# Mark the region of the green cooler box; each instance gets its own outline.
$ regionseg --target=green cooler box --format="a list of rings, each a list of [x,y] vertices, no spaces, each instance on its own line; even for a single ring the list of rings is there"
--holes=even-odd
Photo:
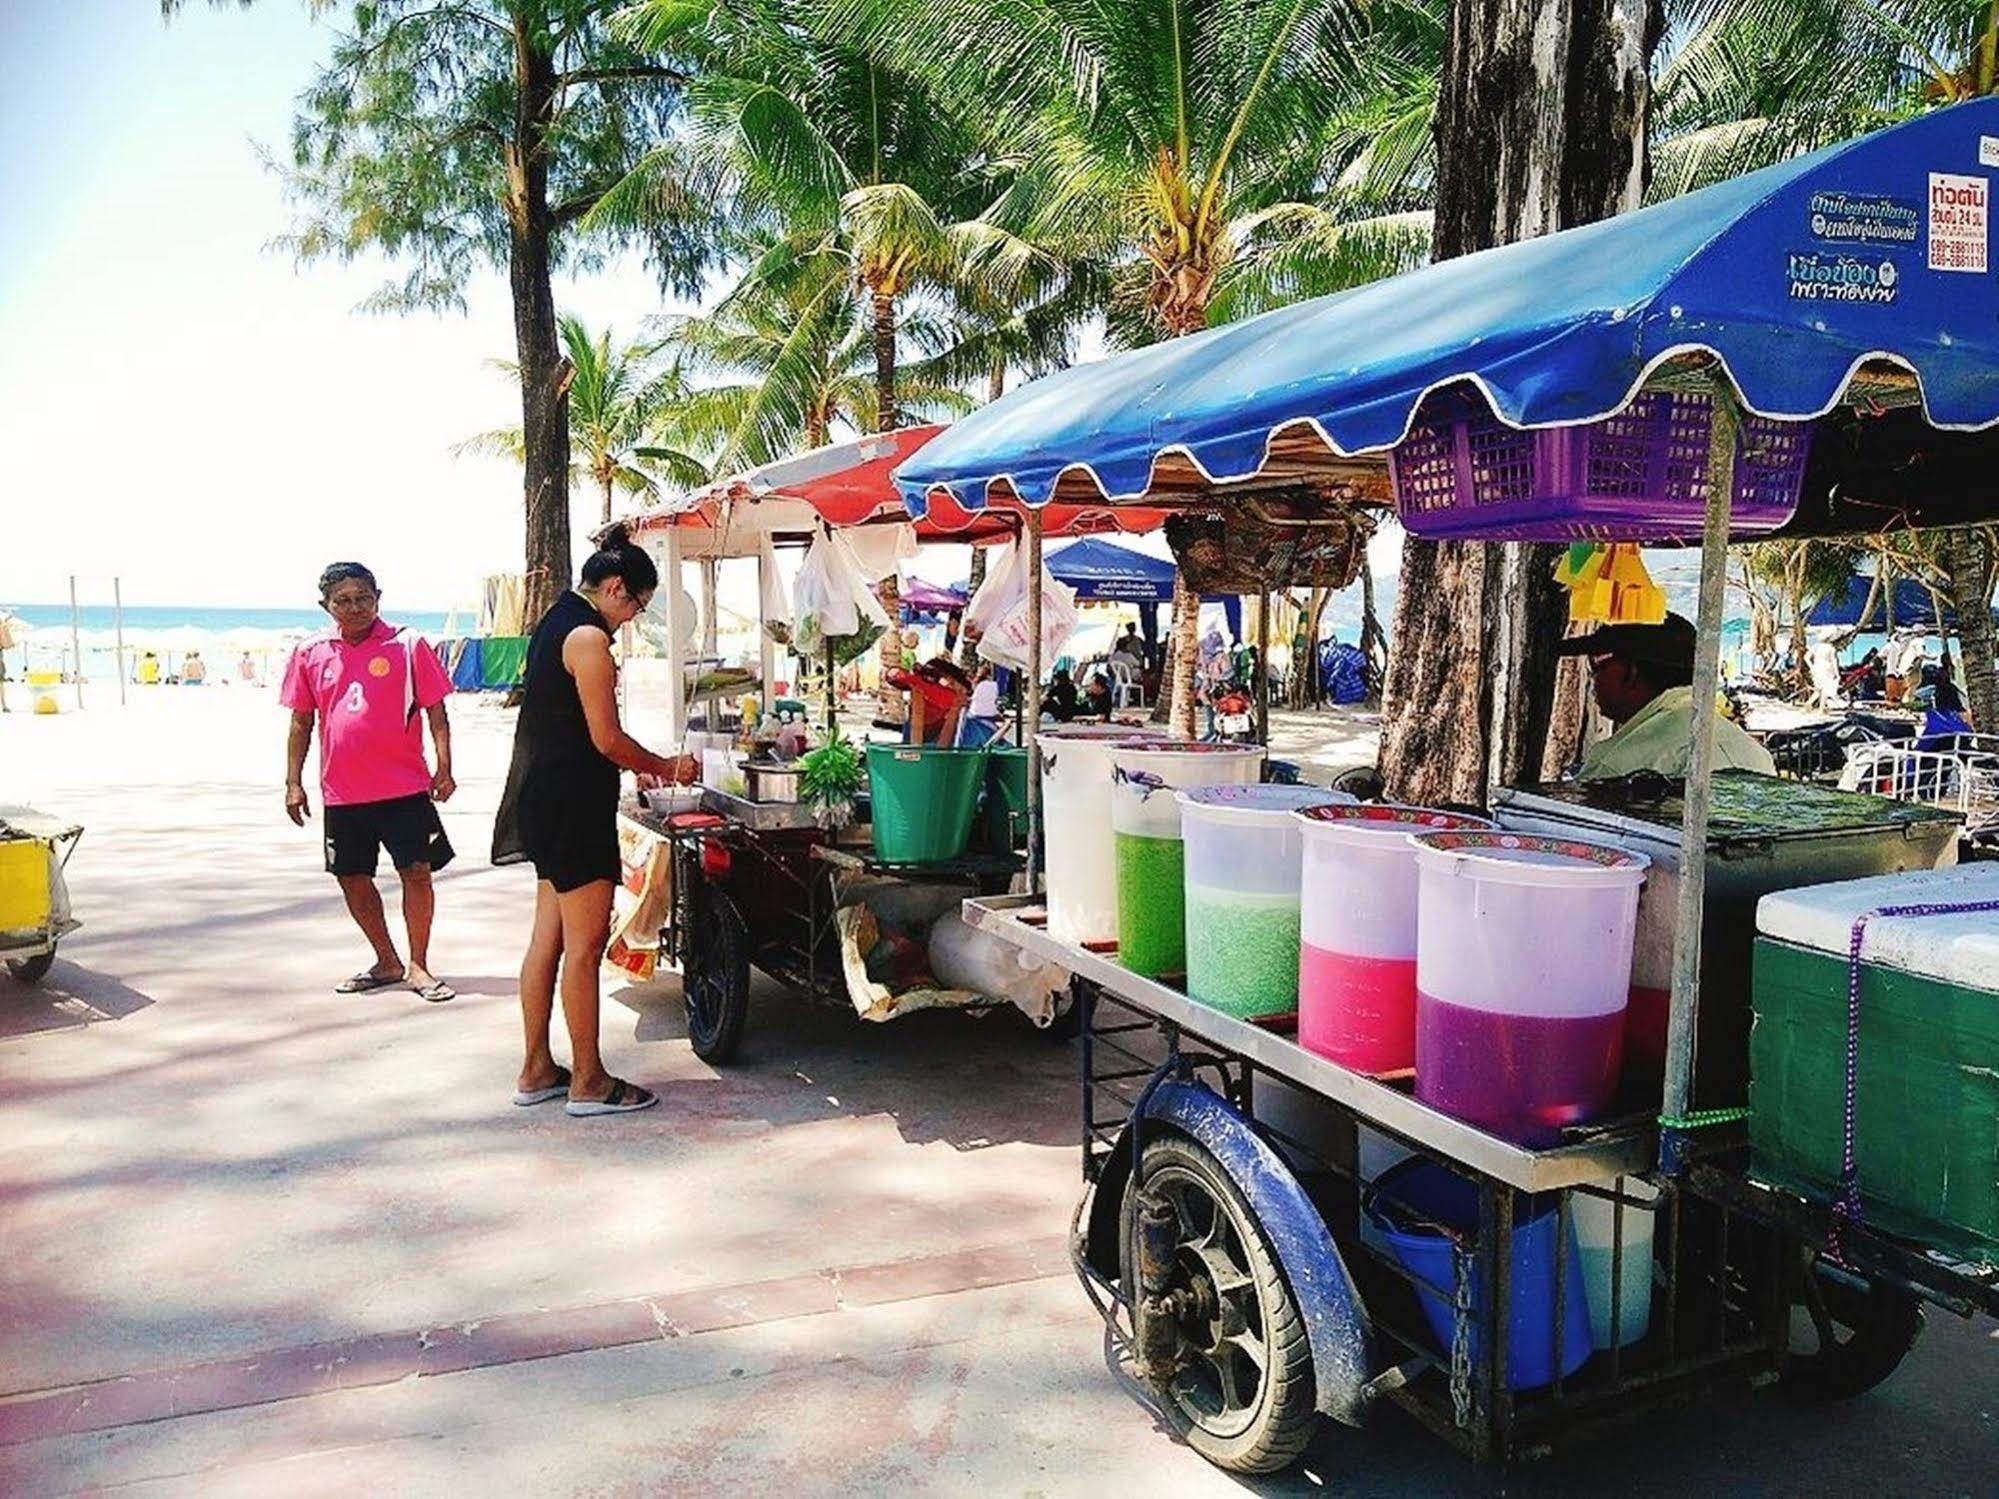
[[[1862,951],[1855,1136],[1858,1182],[1868,1223],[1978,1263],[1999,1264],[1999,910],[1980,913],[1874,918],[1867,923]],[[1850,931],[1857,916],[1889,906],[1999,901],[1999,862],[1818,885],[1765,896],[1758,905],[1752,996],[1750,1130],[1753,1175],[1827,1202],[1837,1188],[1842,1160]]]

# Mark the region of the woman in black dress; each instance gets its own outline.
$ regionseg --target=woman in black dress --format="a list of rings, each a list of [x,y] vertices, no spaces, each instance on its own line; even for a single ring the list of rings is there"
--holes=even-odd
[[[616,630],[645,610],[659,581],[655,563],[619,526],[603,534],[601,547],[583,564],[580,587],[563,595],[544,615],[529,640],[511,770],[495,824],[494,863],[532,862],[539,880],[532,933],[519,978],[527,1049],[513,1102],[526,1106],[566,1096],[569,1115],[588,1116],[633,1112],[657,1104],[657,1094],[608,1074],[599,1053],[599,968],[607,942],[614,892],[621,873],[616,821],[621,768],[647,776],[673,774],[675,766],[629,737],[619,722],[611,641]],[[571,1043],[572,1067],[561,1068],[550,1051],[550,1031],[559,968],[563,1013]]]

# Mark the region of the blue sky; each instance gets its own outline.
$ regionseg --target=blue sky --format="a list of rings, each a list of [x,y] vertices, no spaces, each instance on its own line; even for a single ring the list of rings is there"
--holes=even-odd
[[[436,608],[475,596],[479,576],[520,564],[521,532],[518,472],[493,460],[453,458],[450,446],[469,433],[518,422],[517,396],[484,361],[513,353],[505,283],[488,275],[472,286],[467,315],[385,317],[352,310],[383,278],[382,267],[295,266],[265,245],[289,223],[280,181],[259,164],[254,145],[285,141],[294,100],[328,43],[299,0],[211,10],[200,0],[167,25],[153,0],[0,0],[0,53],[15,63],[0,101],[0,518],[0,603],[57,601],[75,572],[85,601],[109,602],[112,575],[120,575],[128,603],[271,605],[310,602],[316,571],[334,557],[360,556],[380,573],[393,603]],[[663,306],[649,278],[637,268],[557,288],[558,305],[627,331]]]

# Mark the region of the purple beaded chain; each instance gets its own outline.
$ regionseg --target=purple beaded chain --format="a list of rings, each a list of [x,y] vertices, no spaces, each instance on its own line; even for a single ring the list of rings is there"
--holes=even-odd
[[[1874,918],[1926,917],[1999,911],[1999,899],[1964,902],[1919,903],[1881,907],[1861,914],[1852,923],[1849,940],[1847,1026],[1841,1175],[1827,1247],[1829,1253],[1838,1260],[1840,1230],[1843,1222],[1861,1223],[1864,1211],[1857,1183],[1855,1131],[1861,983],[1862,976],[1861,957],[1867,923]]]

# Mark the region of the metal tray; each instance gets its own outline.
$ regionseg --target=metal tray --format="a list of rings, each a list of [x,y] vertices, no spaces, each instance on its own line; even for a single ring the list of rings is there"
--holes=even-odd
[[[1058,966],[1222,1051],[1245,1057],[1305,1090],[1337,1101],[1365,1119],[1477,1171],[1527,1192],[1538,1192],[1576,1185],[1611,1185],[1618,1176],[1649,1171],[1656,1162],[1656,1129],[1640,1124],[1611,1126],[1583,1141],[1544,1151],[1527,1150],[1430,1108],[1398,1089],[1351,1071],[1303,1049],[1284,1036],[1195,1002],[1177,990],[1127,970],[1110,957],[1048,935],[1041,896],[1012,895],[966,899],[963,909],[966,922]]]

